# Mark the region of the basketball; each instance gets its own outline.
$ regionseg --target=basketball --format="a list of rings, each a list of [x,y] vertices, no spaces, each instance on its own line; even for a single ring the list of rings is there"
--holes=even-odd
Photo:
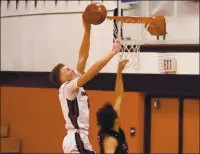
[[[98,25],[102,23],[106,19],[107,15],[107,11],[104,5],[100,3],[96,2],[94,3],[93,3],[87,6],[83,14],[83,19],[87,22],[94,25]]]

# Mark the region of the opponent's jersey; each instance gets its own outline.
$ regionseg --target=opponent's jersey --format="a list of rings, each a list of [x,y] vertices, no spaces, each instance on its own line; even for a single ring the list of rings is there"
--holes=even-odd
[[[127,145],[125,136],[124,131],[120,128],[119,127],[119,132],[113,131],[114,130],[105,131],[104,132],[101,128],[98,134],[98,136],[101,154],[104,154],[104,149],[105,151],[103,143],[106,136],[110,136],[115,138],[117,140],[118,144],[117,148],[116,149],[114,154],[128,154],[128,145]]]
[[[87,134],[88,133],[89,123],[89,110],[88,97],[84,89],[85,88],[79,87],[77,86],[77,82],[79,77],[80,77],[80,73],[76,70],[75,71],[76,78],[68,82],[62,84],[59,90],[59,98],[61,105],[61,106],[65,121],[66,121],[65,128],[68,130],[73,129],[77,129],[86,130]],[[78,90],[74,90],[77,89],[78,88]]]

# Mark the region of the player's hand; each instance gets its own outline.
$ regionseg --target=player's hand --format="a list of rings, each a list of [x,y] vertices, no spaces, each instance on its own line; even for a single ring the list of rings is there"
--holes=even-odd
[[[121,47],[121,41],[119,40],[115,40],[114,44],[113,45],[112,51],[115,55],[116,54],[120,51]]]
[[[87,23],[84,19],[83,14],[82,16],[83,25],[85,30],[86,31],[90,31],[91,29],[91,24]]]
[[[122,72],[125,66],[128,61],[129,60],[121,60],[123,61],[119,62],[118,67],[118,72]]]

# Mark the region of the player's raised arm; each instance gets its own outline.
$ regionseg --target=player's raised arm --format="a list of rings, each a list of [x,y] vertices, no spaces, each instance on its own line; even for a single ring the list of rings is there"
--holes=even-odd
[[[115,98],[116,96],[115,100],[114,109],[115,110],[117,114],[117,118],[114,123],[114,130],[118,131],[120,126],[120,111],[121,107],[124,97],[124,87],[122,77],[122,72],[125,66],[128,61],[129,60],[125,60],[121,61],[118,65],[118,67],[116,79],[115,92]]]
[[[82,86],[90,80],[98,73],[99,73],[102,68],[111,60],[113,56],[117,54],[119,51],[121,46],[120,41],[118,41],[118,40],[114,42],[113,46],[112,51],[109,52],[105,57],[101,59],[91,66],[91,68],[84,74],[78,79],[77,85],[80,87]]]
[[[129,60],[125,60],[121,61],[118,65],[117,75],[116,79],[115,92],[116,97],[115,100],[114,108],[116,111],[118,115],[118,117],[120,117],[120,113],[121,103],[123,102],[124,96],[124,87],[122,79],[122,72],[125,66],[128,61]]]
[[[83,20],[83,23],[85,31],[84,34],[82,42],[80,47],[78,60],[77,67],[78,73],[79,71],[82,75],[84,72],[84,71],[86,64],[89,54],[90,41],[90,37],[91,25],[89,24]]]

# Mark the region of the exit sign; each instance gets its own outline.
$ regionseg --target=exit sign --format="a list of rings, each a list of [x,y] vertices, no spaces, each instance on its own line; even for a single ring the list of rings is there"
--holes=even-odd
[[[177,60],[174,58],[165,56],[161,58],[159,58],[159,62],[158,69],[159,67],[159,72],[163,74],[163,73],[166,74],[176,74],[177,70]]]
[[[176,74],[177,68],[177,62],[175,58],[167,58],[165,59],[164,57],[163,62],[163,73],[170,74]]]

